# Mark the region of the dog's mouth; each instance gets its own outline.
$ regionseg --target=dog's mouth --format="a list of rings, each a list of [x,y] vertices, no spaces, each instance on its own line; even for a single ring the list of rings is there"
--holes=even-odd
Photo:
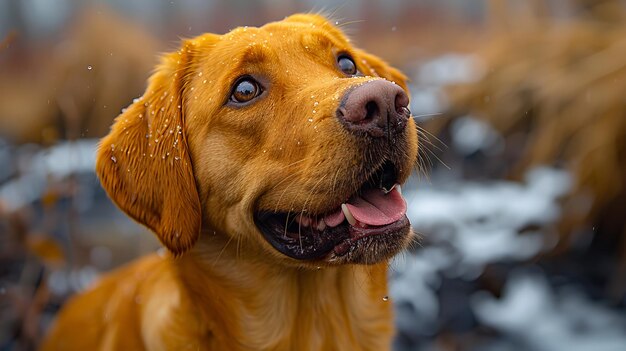
[[[292,258],[300,260],[316,260],[325,259],[329,261],[338,260],[345,256],[354,256],[347,261],[366,261],[370,263],[389,257],[396,252],[409,232],[409,222],[406,216],[406,202],[402,196],[400,186],[397,182],[396,169],[393,163],[386,162],[369,176],[356,192],[347,197],[343,203],[337,205],[327,212],[314,214],[297,212],[258,211],[255,215],[255,223],[267,241],[280,252]],[[357,251],[370,249],[379,251],[367,253]]]

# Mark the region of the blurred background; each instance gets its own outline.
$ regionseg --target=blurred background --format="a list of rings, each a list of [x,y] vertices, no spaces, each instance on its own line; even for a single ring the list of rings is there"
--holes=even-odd
[[[410,219],[421,239],[391,264],[390,303],[394,303],[398,333],[393,347],[397,350],[561,350],[626,351],[626,1],[560,0],[548,1],[462,0],[312,1],[278,0],[248,1],[161,0],[157,1],[0,0],[0,350],[34,350],[65,300],[86,287],[105,272],[160,247],[153,236],[113,207],[93,173],[95,147],[121,109],[142,94],[158,53],[175,49],[180,38],[208,32],[224,33],[240,25],[261,25],[299,11],[324,11],[347,30],[356,45],[382,57],[403,70],[411,78],[411,110],[421,129],[420,169],[405,187]]]

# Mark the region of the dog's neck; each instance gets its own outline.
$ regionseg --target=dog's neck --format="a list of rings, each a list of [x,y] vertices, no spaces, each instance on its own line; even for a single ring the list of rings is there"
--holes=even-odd
[[[240,348],[263,349],[326,349],[341,345],[346,349],[371,349],[387,349],[392,335],[392,307],[387,298],[387,262],[369,266],[348,265],[337,267],[324,267],[309,269],[282,266],[250,257],[243,257],[237,253],[236,244],[232,249],[227,246],[217,250],[215,244],[205,245],[200,242],[196,249],[177,260],[180,275],[193,307],[197,309],[202,323],[206,324],[212,334],[238,341]],[[226,312],[234,310],[242,311],[234,314]],[[310,343],[320,342],[319,348]],[[229,296],[221,301],[218,296]],[[234,316],[246,316],[237,320]],[[350,326],[349,330],[339,326]]]

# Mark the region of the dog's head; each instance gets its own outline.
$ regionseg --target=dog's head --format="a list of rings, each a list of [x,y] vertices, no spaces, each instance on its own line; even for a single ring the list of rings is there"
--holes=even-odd
[[[242,27],[222,36],[207,34],[185,41],[179,51],[166,55],[150,81],[145,94],[118,116],[109,135],[103,139],[98,153],[97,172],[105,189],[116,204],[129,215],[155,232],[163,244],[176,255],[192,247],[202,232],[215,232],[264,252],[288,264],[376,263],[390,257],[406,246],[411,235],[405,204],[399,189],[413,169],[417,154],[417,131],[408,109],[405,76],[378,58],[353,47],[340,30],[319,15],[295,15],[259,28]]]

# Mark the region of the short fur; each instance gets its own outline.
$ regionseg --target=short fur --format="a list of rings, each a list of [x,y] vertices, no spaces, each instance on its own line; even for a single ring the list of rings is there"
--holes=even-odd
[[[364,263],[336,260],[298,261],[278,253],[260,234],[252,218],[257,209],[327,211],[358,189],[358,174],[366,170],[374,154],[339,124],[334,113],[344,91],[373,79],[388,79],[406,89],[405,76],[378,58],[353,47],[340,31],[319,15],[295,15],[259,28],[238,28],[222,36],[207,34],[185,41],[179,51],[166,55],[149,83],[146,92],[117,118],[109,135],[102,141],[97,158],[97,174],[113,201],[131,217],[150,228],[170,251],[141,259],[102,278],[92,289],[72,299],[62,310],[42,349],[47,350],[198,350],[388,350],[393,334],[391,302],[386,301],[388,258],[372,247]],[[245,73],[254,74],[269,88],[250,106],[232,107],[227,102],[234,79]],[[410,119],[400,148],[403,167],[398,172],[398,182],[405,182],[414,166],[417,152],[417,135],[414,122]],[[351,53],[364,77],[342,77],[336,66],[337,53]],[[409,237],[398,247],[406,247]]]

